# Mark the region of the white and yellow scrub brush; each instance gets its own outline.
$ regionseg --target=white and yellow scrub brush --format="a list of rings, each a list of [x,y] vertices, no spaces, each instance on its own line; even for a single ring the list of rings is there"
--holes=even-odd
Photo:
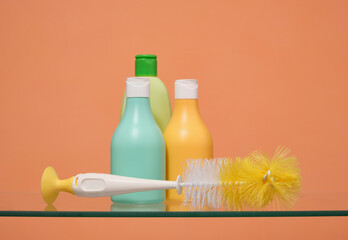
[[[229,159],[207,160],[192,160],[187,163],[184,176],[185,182],[181,185],[186,186],[184,204],[190,204],[195,208],[200,208],[207,207],[218,208],[221,206],[232,210],[251,209],[260,209],[272,203],[274,203],[281,207],[289,208],[293,206],[299,195],[301,188],[301,178],[296,158],[292,156],[288,156],[290,151],[283,147],[279,147],[271,158],[257,150],[245,158],[237,158],[233,161]]]
[[[78,196],[91,197],[99,197],[116,195],[135,192],[168,189],[176,189],[180,195],[184,187],[185,197],[184,204],[188,204],[197,209],[210,208],[218,208],[223,206],[229,209],[241,210],[246,208],[251,209],[259,209],[268,205],[272,202],[277,202],[282,206],[288,207],[293,205],[296,200],[301,188],[301,179],[296,158],[288,156],[290,150],[280,147],[276,151],[272,158],[260,152],[255,152],[244,158],[237,158],[233,161],[229,159],[189,160],[184,172],[184,183],[179,175],[176,181],[169,181],[153,180],[133,178],[114,175],[93,173],[79,174],[68,179],[60,180],[52,167],[47,167],[43,174],[41,184],[42,195],[47,204],[51,204],[55,201],[60,191],[68,192]]]

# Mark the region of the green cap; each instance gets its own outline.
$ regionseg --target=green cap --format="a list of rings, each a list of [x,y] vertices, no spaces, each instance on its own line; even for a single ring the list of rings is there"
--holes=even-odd
[[[136,77],[145,76],[157,76],[157,57],[156,55],[146,54],[139,54],[141,55],[136,55],[135,66],[135,75]]]

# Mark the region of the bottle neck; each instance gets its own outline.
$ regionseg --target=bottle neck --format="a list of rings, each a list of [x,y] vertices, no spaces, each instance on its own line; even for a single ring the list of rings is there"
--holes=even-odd
[[[179,118],[184,121],[189,120],[193,120],[197,119],[201,120],[201,116],[200,116],[198,104],[198,99],[176,99],[172,118],[175,119],[175,118]]]
[[[142,73],[138,73],[140,74],[136,73],[135,76],[136,77],[157,77],[157,74],[151,73],[153,74]]]
[[[151,109],[150,102],[148,97],[128,97],[126,103],[125,112],[123,118],[127,121],[139,122],[142,121],[149,119],[153,119],[154,120]]]

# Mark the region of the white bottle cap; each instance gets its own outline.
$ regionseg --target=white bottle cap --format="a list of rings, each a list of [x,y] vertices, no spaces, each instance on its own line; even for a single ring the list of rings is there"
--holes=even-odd
[[[132,78],[127,78],[126,85],[126,97],[150,97],[150,82],[149,78],[137,77],[130,77]]]
[[[181,79],[175,81],[175,99],[198,99],[198,85],[197,80],[193,79]]]

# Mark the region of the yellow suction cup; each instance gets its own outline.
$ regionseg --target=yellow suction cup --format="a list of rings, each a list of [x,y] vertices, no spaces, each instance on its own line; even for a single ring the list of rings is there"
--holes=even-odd
[[[44,172],[42,176],[41,183],[41,190],[43,198],[47,204],[53,204],[53,203],[56,199],[60,191],[70,192],[68,193],[74,194],[72,186],[73,181],[74,177],[69,178],[64,180],[60,180],[55,170],[51,167],[47,167]]]

